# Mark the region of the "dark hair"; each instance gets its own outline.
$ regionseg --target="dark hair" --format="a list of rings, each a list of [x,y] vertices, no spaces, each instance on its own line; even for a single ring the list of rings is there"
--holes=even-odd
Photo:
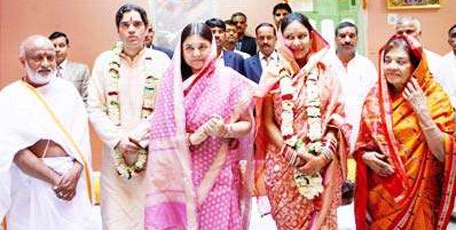
[[[180,46],[181,54],[181,70],[182,80],[184,81],[193,74],[192,70],[188,64],[185,61],[183,57],[183,44],[184,42],[189,36],[194,35],[198,35],[202,37],[204,39],[212,43],[213,36],[209,26],[203,23],[192,23],[185,26],[181,34],[181,42]]]
[[[288,13],[292,13],[292,10],[290,6],[288,5],[290,4],[284,3],[278,3],[280,4],[276,4],[273,9],[273,15],[275,15],[276,11],[278,11],[280,9],[286,10]]]
[[[232,14],[231,19],[232,20],[235,18],[233,17],[239,16],[243,16],[247,22],[247,17],[244,13],[240,12],[235,12],[237,13]]]
[[[272,24],[268,23],[260,23],[255,29],[255,35],[257,35],[258,31],[261,27],[271,27],[273,30],[274,35],[276,36],[276,32],[275,28]]]
[[[448,35],[450,35],[451,31],[456,28],[456,24],[452,26],[448,31]]]
[[[224,32],[226,29],[226,27],[225,22],[224,22],[220,19],[216,18],[212,18],[208,20],[204,23],[210,28],[214,28],[217,27],[222,29]]]
[[[391,39],[390,39],[385,46],[384,51],[384,58],[385,58],[387,53],[393,49],[396,48],[402,49],[406,51],[409,57],[410,61],[414,68],[417,68],[420,62],[420,60],[412,50],[412,49],[407,41],[402,37],[395,37]]]
[[[337,38],[340,29],[342,29],[346,27],[353,27],[355,30],[356,35],[358,35],[358,29],[356,25],[350,22],[346,21],[345,22],[341,22],[340,25],[339,23],[335,29],[335,35]]]
[[[297,21],[308,29],[309,33],[313,31],[314,30],[307,17],[300,13],[292,13],[288,15],[282,20],[280,27],[281,31],[283,32],[288,25],[295,21]]]
[[[116,14],[115,19],[117,28],[119,28],[119,26],[124,14],[129,12],[132,11],[137,11],[140,15],[142,20],[146,27],[147,29],[148,23],[149,25],[146,11],[141,6],[131,3],[126,3],[119,8]]]
[[[60,37],[64,37],[66,42],[66,45],[69,45],[69,40],[66,34],[62,32],[56,31],[54,32],[48,37],[51,41],[55,39]]]
[[[226,20],[225,19],[224,24],[227,25],[236,26],[236,24],[230,19]]]

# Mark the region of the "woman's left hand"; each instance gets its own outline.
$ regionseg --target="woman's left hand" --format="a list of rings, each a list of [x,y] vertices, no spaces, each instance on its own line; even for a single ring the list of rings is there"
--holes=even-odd
[[[311,175],[315,173],[315,172],[319,172],[322,168],[326,166],[327,162],[326,158],[324,155],[320,154],[319,156],[315,156],[309,153],[304,153],[297,156],[303,159],[306,163],[302,166],[298,168],[298,170],[307,175]]]
[[[415,113],[420,113],[428,111],[427,102],[426,96],[419,85],[417,81],[413,76],[409,82],[408,82],[404,88],[403,92],[403,96],[410,104]]]
[[[224,135],[226,132],[226,127],[224,121],[219,117],[213,117],[203,125],[203,128],[206,134],[210,136],[216,137],[220,137]]]

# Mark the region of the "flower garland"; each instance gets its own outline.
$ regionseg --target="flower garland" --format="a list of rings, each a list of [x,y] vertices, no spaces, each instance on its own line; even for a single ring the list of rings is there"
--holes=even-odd
[[[123,49],[123,43],[119,41],[111,49],[113,53],[111,57],[111,61],[109,63],[109,74],[111,81],[111,83],[108,89],[107,104],[108,118],[117,126],[121,125],[120,118],[119,89],[119,82],[120,56]],[[143,96],[143,102],[141,114],[141,119],[147,119],[152,112],[156,94],[156,89],[159,79],[153,76],[151,57],[146,57],[144,65],[145,82]],[[136,162],[131,165],[127,165],[122,154],[117,148],[111,153],[117,173],[122,177],[130,179],[145,168],[147,160],[147,150],[143,148],[140,148]]]
[[[293,110],[297,96],[296,90],[293,86],[292,76],[288,69],[282,68],[279,72],[280,81],[279,82],[282,110],[281,116],[282,120],[281,127],[281,133],[284,138],[287,145],[295,147],[297,151],[304,148],[310,153],[316,156],[321,153],[322,145],[322,124],[320,107],[321,103],[319,92],[320,92],[318,84],[318,74],[313,71],[306,76],[305,83],[306,91],[305,106],[307,117],[308,130],[306,136],[309,141],[305,146],[301,139],[300,141],[296,136],[293,128],[294,114]],[[317,172],[311,175],[306,175],[295,168],[293,177],[298,189],[299,193],[309,200],[313,199],[323,192],[324,188],[321,174]]]

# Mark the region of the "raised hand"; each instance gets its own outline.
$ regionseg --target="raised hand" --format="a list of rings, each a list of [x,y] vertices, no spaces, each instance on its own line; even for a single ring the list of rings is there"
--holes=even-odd
[[[416,113],[428,112],[427,101],[426,97],[424,93],[419,85],[417,81],[413,76],[409,82],[408,82],[404,88],[403,92],[403,96],[410,104],[412,108],[415,112]]]

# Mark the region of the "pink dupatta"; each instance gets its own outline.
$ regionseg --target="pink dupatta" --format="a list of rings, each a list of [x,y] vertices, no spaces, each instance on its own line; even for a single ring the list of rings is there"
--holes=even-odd
[[[151,121],[151,136],[147,171],[145,217],[145,229],[199,229],[198,209],[207,197],[228,160],[232,162],[237,162],[242,159],[246,161],[245,182],[240,185],[238,192],[241,213],[244,229],[248,224],[250,189],[253,176],[252,165],[253,131],[247,136],[234,140],[228,140],[210,137],[197,147],[189,149],[186,138],[186,132],[192,132],[214,115],[224,118],[226,124],[235,122],[244,114],[252,111],[251,103],[253,86],[248,80],[231,69],[223,67],[217,67],[215,61],[215,41],[212,41],[212,53],[203,69],[195,78],[188,88],[184,89],[180,70],[181,62],[181,56],[180,41],[175,51],[173,60],[162,82],[158,95],[154,114]],[[211,164],[202,166],[195,163],[194,154],[200,150],[213,160]],[[233,155],[238,157],[233,160]],[[204,175],[199,177],[194,175]]]

